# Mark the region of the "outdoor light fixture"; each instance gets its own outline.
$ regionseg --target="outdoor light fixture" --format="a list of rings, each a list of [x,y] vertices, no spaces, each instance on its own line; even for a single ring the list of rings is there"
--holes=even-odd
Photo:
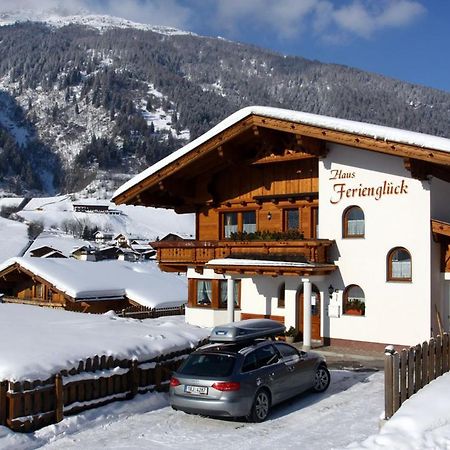
[[[332,298],[332,294],[333,294],[335,290],[333,286],[332,285],[331,283],[328,288],[329,295],[330,299]]]
[[[267,219],[270,221],[272,217],[272,215],[270,211],[267,213]]]

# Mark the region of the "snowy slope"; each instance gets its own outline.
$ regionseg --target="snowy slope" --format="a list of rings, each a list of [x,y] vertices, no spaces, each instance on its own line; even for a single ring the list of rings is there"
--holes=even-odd
[[[178,215],[171,210],[124,205],[118,206],[109,202],[110,209],[118,210],[123,214],[117,215],[75,212],[73,208],[73,203],[70,196],[58,196],[60,197],[33,198],[19,214],[25,221],[41,222],[46,229],[55,228],[60,230],[64,229],[64,223],[70,221],[81,223],[92,227],[96,226],[102,231],[115,233],[124,233],[133,237],[147,239],[151,241],[164,236],[169,233],[174,233],[188,237],[194,237],[195,229],[195,216],[191,214]],[[88,203],[97,202],[89,198]],[[97,201],[102,204],[109,203],[104,201]],[[81,199],[76,203],[82,203]]]
[[[11,257],[19,256],[28,244],[29,242],[27,232],[27,227],[25,224],[10,220],[0,217],[0,263]]]
[[[4,12],[0,14],[0,26],[10,25],[19,22],[25,22],[30,21],[47,23],[47,24],[58,28],[72,24],[85,25],[103,31],[113,28],[132,28],[145,31],[151,31],[165,35],[195,35],[195,33],[183,31],[172,27],[157,25],[152,25],[133,22],[129,20],[113,16],[89,14],[88,12],[73,15],[61,14],[49,11],[19,10],[20,11]]]

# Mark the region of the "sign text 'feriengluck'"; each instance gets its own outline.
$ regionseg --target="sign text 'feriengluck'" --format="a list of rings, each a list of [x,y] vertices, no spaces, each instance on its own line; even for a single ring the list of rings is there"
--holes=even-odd
[[[346,182],[341,182],[333,184],[333,193],[330,202],[333,204],[338,204],[343,198],[372,197],[378,201],[384,197],[384,196],[408,194],[408,186],[405,180],[403,180],[399,183],[384,180],[382,184],[375,186],[367,186],[360,183],[356,186]],[[343,172],[332,170],[330,180],[337,180],[342,181],[342,178],[353,179],[355,178],[355,173],[353,172],[343,174]]]

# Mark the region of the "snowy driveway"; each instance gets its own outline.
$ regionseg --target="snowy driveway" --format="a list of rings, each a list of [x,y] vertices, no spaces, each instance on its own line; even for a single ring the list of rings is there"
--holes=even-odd
[[[132,401],[116,403],[65,419],[60,424],[47,427],[28,436],[9,433],[0,440],[0,448],[30,449],[42,447],[48,449],[170,449],[196,450],[241,448],[246,449],[279,449],[302,448],[323,450],[344,447],[352,442],[361,441],[378,431],[378,419],[383,409],[383,376],[381,372],[371,373],[333,370],[330,389],[324,394],[307,393],[274,408],[269,420],[261,424],[212,419],[173,411],[167,404],[167,394],[142,394]]]

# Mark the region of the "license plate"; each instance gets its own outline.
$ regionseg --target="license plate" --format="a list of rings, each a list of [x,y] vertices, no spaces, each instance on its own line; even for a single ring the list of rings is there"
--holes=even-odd
[[[186,392],[197,395],[207,395],[208,393],[208,388],[204,386],[196,386],[186,385],[185,388],[185,392]]]

